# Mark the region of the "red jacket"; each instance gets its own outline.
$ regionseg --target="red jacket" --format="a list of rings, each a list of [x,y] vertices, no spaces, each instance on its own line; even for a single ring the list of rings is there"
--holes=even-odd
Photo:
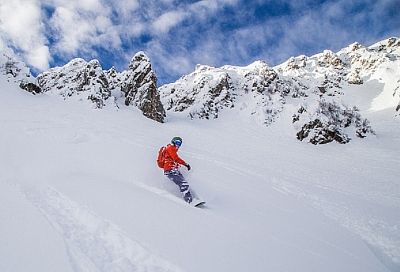
[[[165,158],[164,165],[164,171],[169,171],[173,169],[177,169],[179,166],[180,165],[186,165],[186,162],[182,159],[179,157],[177,153],[178,149],[177,147],[171,144],[168,144],[166,148]]]

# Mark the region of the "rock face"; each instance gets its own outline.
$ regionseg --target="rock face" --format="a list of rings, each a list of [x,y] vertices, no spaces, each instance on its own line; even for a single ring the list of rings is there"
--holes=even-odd
[[[6,77],[7,81],[17,84],[20,88],[33,94],[38,94],[42,92],[42,89],[38,85],[35,78],[31,74],[29,68],[22,61],[18,61],[11,51],[5,52],[0,53],[0,74]]]
[[[393,86],[394,82],[390,76],[386,79],[379,75],[383,70],[395,67],[400,67],[400,40],[396,38],[391,38],[366,48],[356,42],[336,53],[326,50],[322,53],[309,57],[305,56],[293,57],[284,63],[273,68],[268,67],[266,63],[258,61],[246,67],[225,66],[217,68],[202,65],[198,65],[193,73],[184,76],[174,83],[168,84],[159,88],[162,101],[167,111],[181,113],[191,118],[198,118],[202,119],[219,118],[222,113],[234,108],[256,118],[260,122],[268,126],[278,119],[279,113],[285,110],[285,104],[296,110],[292,114],[297,139],[315,144],[323,144],[331,142],[348,143],[353,136],[362,138],[374,133],[368,120],[363,118],[355,105],[345,105],[342,99],[346,90],[352,86],[362,85],[370,80],[376,80],[385,84],[384,92],[391,92],[395,103],[394,112],[400,113],[400,75],[395,78],[399,81]],[[399,74],[398,68],[394,74]]]
[[[150,60],[143,52],[139,52],[134,56],[129,65],[129,69],[121,74],[121,90],[125,96],[125,106],[133,105],[139,108],[145,116],[156,121],[163,122],[165,117],[165,111],[161,103],[159,94],[157,88],[157,78],[151,66]]]
[[[96,108],[101,108],[106,105],[107,100],[111,97],[108,81],[106,75],[102,69],[99,62],[95,60],[88,62],[82,59],[74,59],[64,66],[53,68],[41,74],[37,77],[39,85],[40,85],[44,92],[49,92],[58,94],[65,98],[75,97],[82,100],[88,100],[94,103]]]
[[[216,68],[208,66],[199,65],[194,72],[181,78],[177,82],[159,87],[161,99],[167,110],[177,112],[181,112],[192,118],[208,119],[217,118],[223,110],[231,109],[237,107],[247,111],[265,124],[270,124],[276,116],[283,108],[285,101],[284,97],[289,93],[289,88],[279,77],[277,73],[264,62],[258,61],[246,67],[224,66],[220,68]],[[244,99],[245,103],[238,102]]]
[[[27,82],[23,81],[24,82],[20,82],[20,88],[29,92],[33,94],[38,94],[42,92],[42,89],[37,85],[31,82]]]
[[[42,91],[60,95],[66,99],[77,99],[91,102],[95,108],[101,108],[107,105],[119,107],[121,104],[138,107],[145,116],[159,122],[164,122],[165,113],[157,89],[157,80],[155,74],[152,69],[149,59],[142,51],[134,56],[127,71],[119,73],[113,68],[107,71],[103,70],[100,64],[97,60],[92,60],[88,62],[82,59],[75,59],[62,67],[57,67],[38,75],[38,81]],[[121,96],[124,97],[124,102],[120,104],[119,100]]]
[[[325,144],[334,141],[344,144],[349,142],[351,138],[349,135],[353,134],[360,138],[364,138],[370,133],[375,134],[367,119],[361,117],[359,111],[356,107],[348,108],[343,105],[333,101],[319,100],[315,109],[301,107],[297,115],[293,115],[293,123],[299,122],[302,123],[300,130],[295,134],[300,141],[306,139],[313,144]]]

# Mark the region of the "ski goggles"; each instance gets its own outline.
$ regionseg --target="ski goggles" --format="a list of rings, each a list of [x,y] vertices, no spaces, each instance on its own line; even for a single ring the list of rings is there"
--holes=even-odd
[[[179,147],[182,145],[182,141],[180,140],[176,140],[175,139],[174,144]]]

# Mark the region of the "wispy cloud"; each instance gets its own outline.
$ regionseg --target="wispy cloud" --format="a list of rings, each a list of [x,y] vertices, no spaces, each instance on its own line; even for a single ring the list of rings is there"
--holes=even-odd
[[[330,49],[336,51],[355,41],[368,45],[381,39],[387,38],[391,35],[400,35],[400,17],[398,14],[396,20],[390,17],[390,12],[398,2],[394,0],[378,1],[355,1],[339,0],[341,1],[328,2],[317,7],[319,8],[300,10],[300,16],[287,16],[274,18],[270,20],[266,20],[262,25],[274,27],[266,28],[262,36],[273,38],[277,38],[269,48],[271,50],[266,50],[260,54],[271,60],[276,64],[283,61],[291,55],[306,54],[313,54],[321,51],[325,49]],[[393,24],[390,28],[389,24]]]
[[[168,11],[159,17],[152,23],[152,27],[156,33],[157,34],[159,33],[164,34],[168,32],[172,28],[180,23],[187,17],[190,15],[188,12],[182,11]]]

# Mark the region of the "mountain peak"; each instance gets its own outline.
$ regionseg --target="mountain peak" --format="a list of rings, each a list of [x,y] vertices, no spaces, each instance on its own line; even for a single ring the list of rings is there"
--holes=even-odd
[[[150,63],[150,59],[143,51],[139,51],[133,56],[130,62],[129,67],[134,67],[138,64],[136,63],[142,63],[142,62],[151,64]]]
[[[348,49],[349,47],[350,51],[355,51],[364,47],[363,45],[358,42],[355,42],[351,44],[347,47]]]
[[[375,49],[373,50],[384,51],[382,50],[388,51],[386,50],[392,51],[400,48],[400,39],[397,37],[390,37],[390,38],[380,41],[370,46],[369,49]]]

